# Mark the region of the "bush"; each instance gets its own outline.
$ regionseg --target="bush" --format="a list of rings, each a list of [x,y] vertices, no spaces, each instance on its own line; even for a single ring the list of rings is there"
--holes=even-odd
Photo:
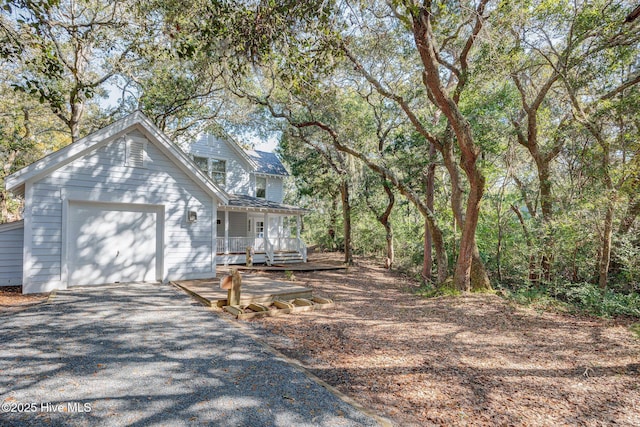
[[[630,293],[626,294],[609,289],[601,290],[595,285],[588,283],[581,283],[577,284],[566,284],[560,292],[558,296],[579,309],[593,315],[606,317],[621,316],[630,316],[640,318],[640,296],[636,293]]]
[[[602,290],[592,283],[572,283],[562,282],[541,286],[535,286],[528,284],[522,285],[515,288],[504,288],[501,293],[509,299],[523,305],[541,308],[564,308],[587,313],[593,315],[603,317],[628,316],[640,318],[640,295],[634,292],[628,293],[618,292],[612,289]]]

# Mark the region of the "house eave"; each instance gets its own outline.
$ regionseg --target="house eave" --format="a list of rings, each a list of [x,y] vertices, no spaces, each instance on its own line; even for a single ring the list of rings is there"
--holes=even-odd
[[[299,215],[303,215],[309,213],[310,211],[306,209],[300,208],[287,209],[265,208],[264,207],[236,206],[222,205],[224,206],[219,206],[219,210],[223,211],[236,212],[248,212],[271,213],[280,214]]]

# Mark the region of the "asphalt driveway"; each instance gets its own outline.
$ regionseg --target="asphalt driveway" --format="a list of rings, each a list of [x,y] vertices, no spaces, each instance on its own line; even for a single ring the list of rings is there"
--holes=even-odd
[[[19,312],[0,314],[0,425],[146,426],[151,425],[181,426],[186,425],[254,426],[377,426],[376,421],[340,399],[296,368],[273,354],[239,329],[169,285],[127,284],[78,288],[58,293],[51,302]]]

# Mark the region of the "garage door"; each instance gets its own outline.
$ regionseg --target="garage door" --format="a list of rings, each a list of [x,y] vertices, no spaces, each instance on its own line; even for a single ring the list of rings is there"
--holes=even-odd
[[[69,285],[83,285],[141,281],[155,281],[158,277],[156,267],[158,259],[157,237],[159,233],[156,207],[86,203],[71,202],[69,206],[67,267],[68,265]]]

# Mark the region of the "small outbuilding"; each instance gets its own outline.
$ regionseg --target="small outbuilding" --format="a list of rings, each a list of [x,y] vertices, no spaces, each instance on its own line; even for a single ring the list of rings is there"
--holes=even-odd
[[[22,222],[0,227],[0,241],[11,242],[0,253],[0,264],[8,277],[0,276],[0,285],[12,284],[20,279],[24,293],[46,292],[74,285],[86,285],[142,281],[165,281],[215,277],[218,208],[229,203],[228,194],[211,180],[142,113],[136,112],[38,161],[6,178],[4,183],[9,191],[24,197],[25,205]]]

